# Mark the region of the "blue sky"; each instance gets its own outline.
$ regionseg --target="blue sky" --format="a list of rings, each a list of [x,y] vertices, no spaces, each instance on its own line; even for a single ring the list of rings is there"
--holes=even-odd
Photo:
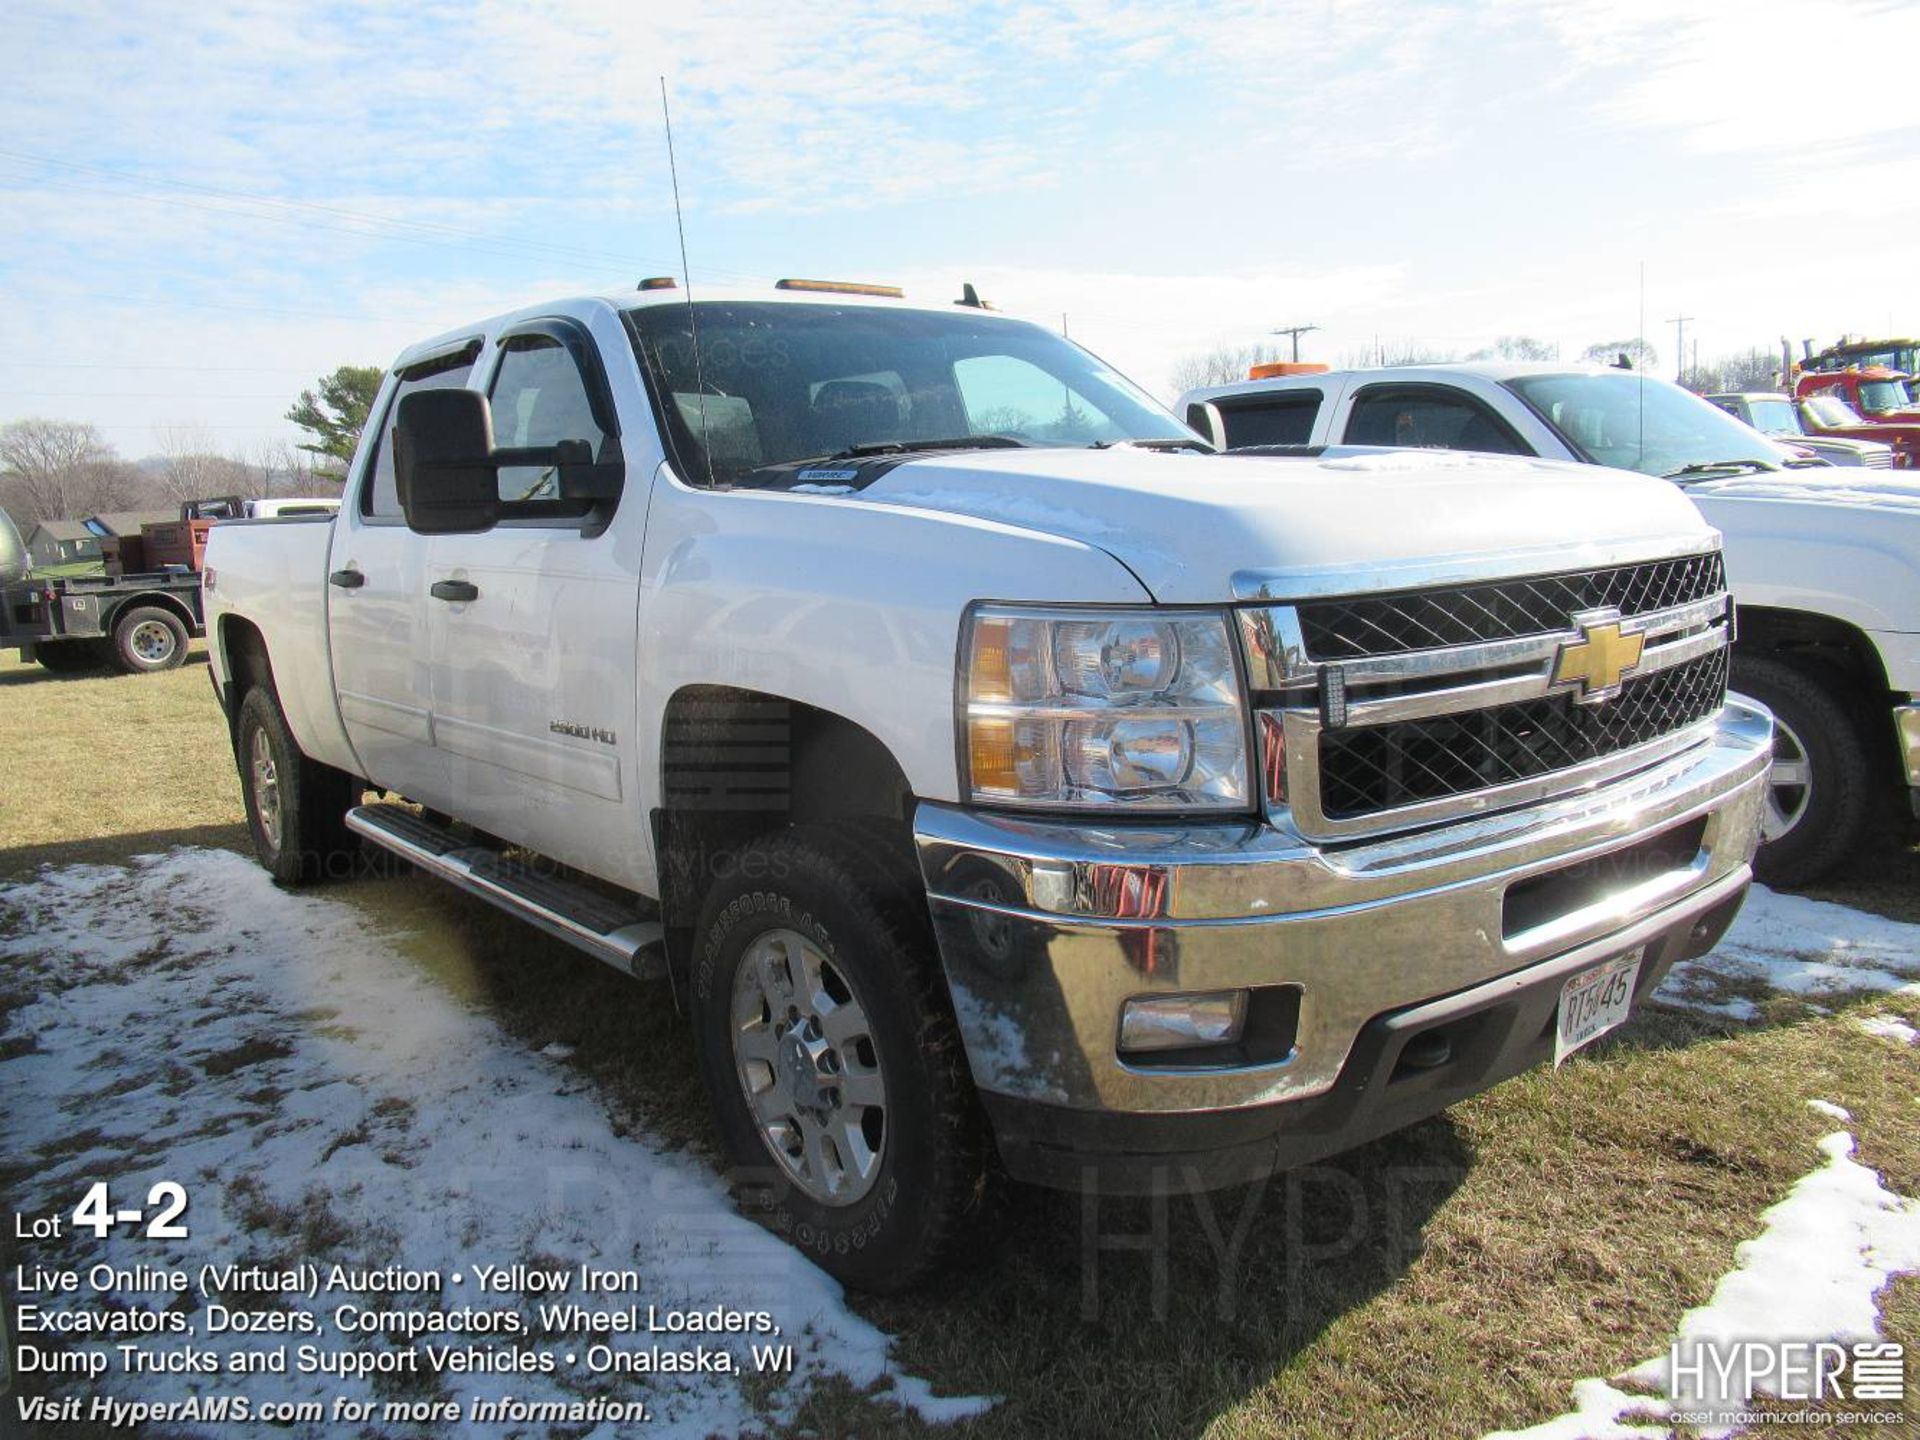
[[[944,300],[967,278],[1004,306],[1058,325],[1161,394],[1181,355],[1309,322],[1308,356],[1336,360],[1381,339],[1464,353],[1502,334],[1535,334],[1576,350],[1636,330],[1645,261],[1647,335],[1670,361],[1674,314],[1690,314],[1704,356],[1779,339],[1920,330],[1920,117],[1911,101],[1920,7],[1844,0],[1620,0],[1133,3],[653,3],[155,4],[148,0],[15,0],[0,21],[10,72],[0,109],[0,421],[35,413],[94,421],[130,456],[187,430],[239,453],[293,434],[278,417],[303,383],[339,362],[384,363],[408,340],[514,304],[678,269],[656,77],[671,85],[694,284],[741,284],[792,274],[903,281],[915,295]]]

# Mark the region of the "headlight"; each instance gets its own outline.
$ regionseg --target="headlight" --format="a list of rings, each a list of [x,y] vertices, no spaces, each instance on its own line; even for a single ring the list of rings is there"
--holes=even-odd
[[[1243,689],[1226,618],[1220,613],[1044,611],[984,605],[972,612],[962,649],[968,793],[980,803],[1060,807],[1245,810],[1251,808]]]

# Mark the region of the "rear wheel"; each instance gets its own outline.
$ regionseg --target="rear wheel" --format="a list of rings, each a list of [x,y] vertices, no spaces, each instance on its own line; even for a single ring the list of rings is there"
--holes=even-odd
[[[845,1282],[878,1292],[905,1289],[926,1275],[949,1253],[979,1201],[986,1174],[985,1130],[933,947],[924,907],[880,865],[864,836],[809,829],[783,833],[748,845],[707,898],[695,944],[692,1013],[700,1064],[743,1209]]]
[[[247,819],[259,862],[279,881],[292,884],[351,875],[359,852],[356,837],[345,826],[345,816],[354,799],[355,782],[346,774],[305,757],[294,742],[273,691],[257,684],[243,697],[235,726],[235,746]]]
[[[1777,729],[1762,828],[1762,842],[1753,864],[1757,878],[1772,886],[1797,886],[1819,879],[1844,861],[1859,843],[1867,823],[1870,762],[1864,739],[1851,711],[1836,694],[1837,679],[1827,672],[1800,668],[1769,656],[1735,656],[1731,688],[1763,702],[1774,714]]]
[[[115,658],[121,669],[129,673],[146,673],[176,668],[184,661],[188,644],[187,628],[174,612],[155,606],[142,606],[131,609],[118,618],[114,626],[112,640]]]

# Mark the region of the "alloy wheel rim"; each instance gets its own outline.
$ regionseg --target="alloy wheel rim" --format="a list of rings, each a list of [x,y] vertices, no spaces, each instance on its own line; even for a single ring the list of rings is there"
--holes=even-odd
[[[1762,819],[1762,839],[1767,842],[1777,841],[1797,827],[1805,817],[1814,790],[1811,763],[1800,737],[1776,715],[1772,759],[1765,796],[1765,807]]]
[[[265,731],[257,729],[253,733],[250,744],[250,770],[255,810],[262,830],[271,847],[277,852],[281,847],[283,825],[276,764]]]
[[[793,930],[775,929],[753,939],[736,970],[730,1015],[734,1058],[741,1090],[764,1144],[790,1180],[812,1199],[834,1206],[852,1205],[868,1193],[878,1178],[887,1143],[888,1111],[885,1083],[869,1019],[845,972],[814,943]]]
[[[135,626],[130,636],[130,647],[138,658],[148,663],[160,663],[171,657],[176,643],[172,631],[163,623],[157,620],[146,620]]]

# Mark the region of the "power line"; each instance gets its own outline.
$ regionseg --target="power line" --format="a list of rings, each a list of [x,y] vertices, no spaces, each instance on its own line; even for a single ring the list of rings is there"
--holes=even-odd
[[[1683,315],[1671,317],[1668,322],[1676,325],[1676,380],[1683,378],[1686,368],[1685,325],[1698,317]]]
[[[1285,335],[1291,338],[1293,362],[1299,362],[1299,339],[1302,334],[1320,330],[1317,325],[1310,324],[1284,327],[1277,327],[1270,332],[1275,335]]]

